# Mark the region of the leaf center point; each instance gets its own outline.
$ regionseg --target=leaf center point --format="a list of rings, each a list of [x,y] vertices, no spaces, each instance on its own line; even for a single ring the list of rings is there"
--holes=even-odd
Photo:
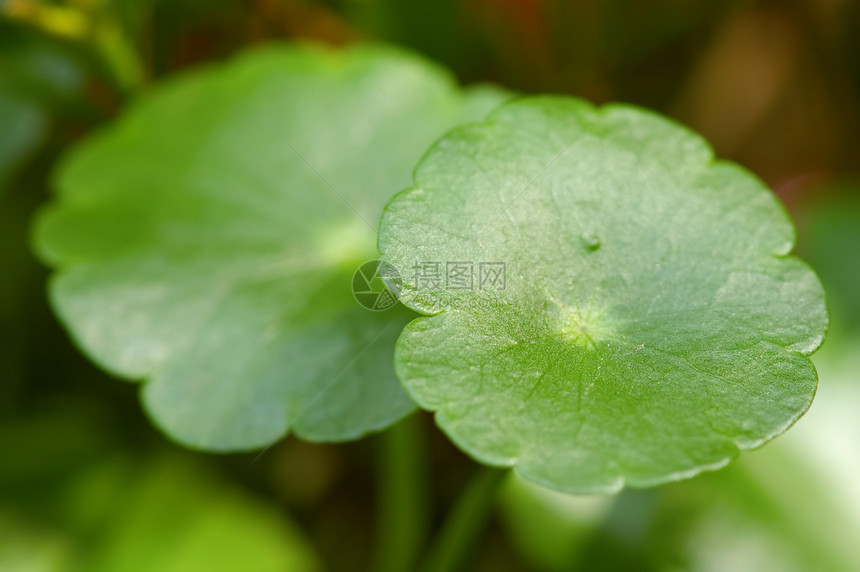
[[[606,309],[590,305],[584,309],[573,307],[561,307],[560,333],[563,338],[572,343],[583,348],[596,348],[597,343],[606,338],[611,337],[613,329],[606,319]]]

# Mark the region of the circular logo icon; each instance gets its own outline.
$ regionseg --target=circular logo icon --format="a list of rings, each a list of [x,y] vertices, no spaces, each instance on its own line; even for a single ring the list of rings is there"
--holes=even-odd
[[[394,266],[386,262],[378,260],[373,260],[363,264],[355,271],[352,281],[352,291],[355,299],[363,307],[372,311],[384,311],[396,305],[401,278]]]

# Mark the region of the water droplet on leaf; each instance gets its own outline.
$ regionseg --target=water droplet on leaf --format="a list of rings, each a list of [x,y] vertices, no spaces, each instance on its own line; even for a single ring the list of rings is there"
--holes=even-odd
[[[594,251],[600,248],[601,244],[600,238],[596,234],[592,232],[582,233],[581,238],[584,244],[589,250]]]

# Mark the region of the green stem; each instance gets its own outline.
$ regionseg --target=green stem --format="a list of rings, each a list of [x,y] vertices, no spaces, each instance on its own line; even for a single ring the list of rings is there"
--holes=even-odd
[[[423,568],[424,572],[454,572],[462,569],[488,519],[495,504],[498,488],[508,474],[507,470],[486,467],[482,467],[464,490],[449,513],[431,548]]]
[[[424,544],[428,526],[428,500],[427,473],[422,422],[420,415],[413,414],[380,435],[381,453],[379,459],[377,541],[373,570],[380,572],[400,572],[414,569],[418,554]]]
[[[107,66],[112,74],[114,80],[124,92],[129,93],[137,91],[145,82],[145,69],[136,47],[129,39],[117,21],[107,19],[96,29],[95,40]]]

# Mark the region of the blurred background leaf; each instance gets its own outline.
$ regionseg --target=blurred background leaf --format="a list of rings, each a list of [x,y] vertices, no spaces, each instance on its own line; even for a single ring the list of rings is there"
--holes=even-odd
[[[277,572],[286,570],[307,571],[320,570],[318,559],[300,533],[278,511],[234,486],[219,481],[205,465],[174,456],[131,458],[120,453],[79,471],[68,471],[61,477],[42,481],[41,498],[21,502],[26,496],[0,498],[0,530],[4,540],[0,548],[0,570],[19,571],[27,570],[146,571],[154,570],[177,571],[197,570],[232,571],[242,569]]]

